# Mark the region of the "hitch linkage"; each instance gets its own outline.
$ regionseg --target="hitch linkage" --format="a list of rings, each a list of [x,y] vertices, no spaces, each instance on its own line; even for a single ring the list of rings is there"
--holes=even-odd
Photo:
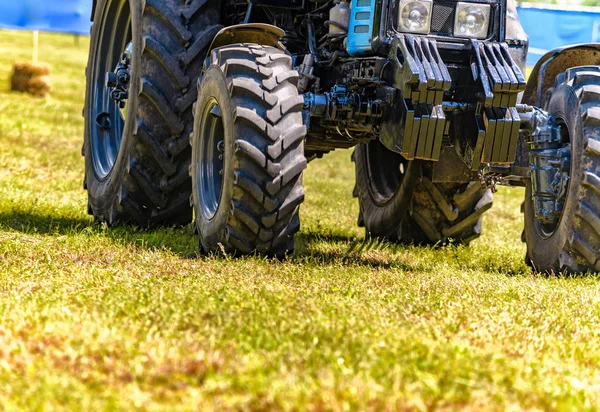
[[[106,73],[106,77],[105,84],[108,89],[110,89],[110,98],[118,103],[120,109],[124,109],[126,106],[126,101],[129,96],[129,87],[131,79],[130,68],[131,61],[127,53],[124,53],[121,60],[117,66],[115,71]]]

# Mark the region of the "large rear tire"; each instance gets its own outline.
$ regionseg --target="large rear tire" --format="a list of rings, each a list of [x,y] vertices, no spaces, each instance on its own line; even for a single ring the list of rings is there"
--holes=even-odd
[[[481,221],[483,213],[492,207],[493,196],[490,190],[482,188],[479,182],[460,184],[436,184],[431,181],[426,163],[415,161],[407,161],[400,155],[389,151],[378,140],[366,144],[357,146],[353,155],[356,171],[356,184],[354,194],[359,200],[360,210],[359,225],[364,225],[368,235],[402,243],[431,244],[441,243],[451,240],[461,243],[468,243],[481,234]]]
[[[190,169],[193,186],[193,198],[196,226],[200,240],[200,247],[203,252],[210,253],[223,249],[227,253],[258,253],[281,257],[293,250],[295,233],[299,230],[299,208],[304,199],[302,184],[302,173],[307,164],[304,154],[304,138],[307,132],[302,120],[303,97],[297,91],[298,73],[292,69],[292,58],[277,48],[255,45],[238,45],[224,46],[211,52],[210,64],[201,81],[195,115],[195,125],[192,140],[192,165]]]
[[[531,182],[527,185],[524,205],[525,223],[524,233],[527,246],[527,261],[536,271],[550,273],[600,271],[600,137],[600,66],[573,68],[558,76],[556,83],[545,109],[556,118],[559,123],[567,132],[569,141],[564,143],[571,146],[571,165],[569,181],[561,217],[557,224],[550,228],[538,221],[535,215]]]
[[[87,87],[85,109],[85,136],[83,152],[86,166],[85,186],[88,191],[88,211],[95,219],[109,224],[132,223],[142,226],[171,225],[183,225],[192,221],[192,210],[188,200],[192,189],[187,169],[190,161],[189,136],[193,128],[192,105],[196,98],[196,82],[209,45],[220,26],[220,6],[218,0],[147,0],[143,2],[131,0],[99,0],[95,8],[87,75]],[[130,79],[126,107],[119,111],[119,104],[110,98],[111,90],[104,86],[106,73],[114,71],[126,49],[130,54],[128,65]]]

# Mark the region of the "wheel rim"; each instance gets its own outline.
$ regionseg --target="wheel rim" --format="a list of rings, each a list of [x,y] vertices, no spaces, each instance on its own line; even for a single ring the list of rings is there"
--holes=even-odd
[[[546,223],[536,218],[535,221],[535,226],[537,231],[541,238],[546,239],[552,237],[557,230],[563,218],[564,212],[564,205],[565,205],[569,190],[569,185],[570,179],[568,179],[564,195],[558,199],[558,202],[561,206],[561,212],[559,217],[554,223]],[[571,144],[570,133],[567,124],[563,118],[557,116],[557,123],[561,128],[562,141],[565,147]],[[568,175],[572,175],[572,169]]]
[[[107,85],[107,74],[114,73],[127,55],[131,64],[132,38],[131,13],[128,0],[114,0],[106,4],[98,29],[100,33],[95,46],[96,54],[94,61],[92,78],[91,103],[89,107],[90,136],[92,163],[95,174],[101,180],[105,179],[113,170],[121,145],[125,125],[127,105],[126,99],[116,100],[110,95],[116,90]]]
[[[378,141],[374,141],[366,144],[366,156],[369,179],[369,191],[374,202],[379,205],[383,205],[389,202],[397,192],[402,182],[408,162],[400,155],[387,149]]]
[[[224,163],[223,159],[225,150],[224,143],[224,130],[220,107],[215,99],[211,98],[205,106],[200,121],[199,143],[197,147],[195,170],[198,190],[198,197],[200,209],[204,217],[209,220],[214,217],[218,208],[222,191]]]

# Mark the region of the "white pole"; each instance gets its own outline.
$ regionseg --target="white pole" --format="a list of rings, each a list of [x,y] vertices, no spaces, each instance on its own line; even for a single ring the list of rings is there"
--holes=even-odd
[[[37,30],[33,32],[33,54],[32,58],[34,64],[38,62],[39,48],[39,30],[38,32]]]

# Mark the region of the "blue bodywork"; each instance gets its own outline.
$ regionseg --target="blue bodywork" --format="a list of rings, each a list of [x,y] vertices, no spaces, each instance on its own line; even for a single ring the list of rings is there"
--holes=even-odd
[[[372,53],[373,32],[375,17],[375,11],[377,0],[351,0],[351,12],[347,43],[347,51],[350,56],[359,56]]]

